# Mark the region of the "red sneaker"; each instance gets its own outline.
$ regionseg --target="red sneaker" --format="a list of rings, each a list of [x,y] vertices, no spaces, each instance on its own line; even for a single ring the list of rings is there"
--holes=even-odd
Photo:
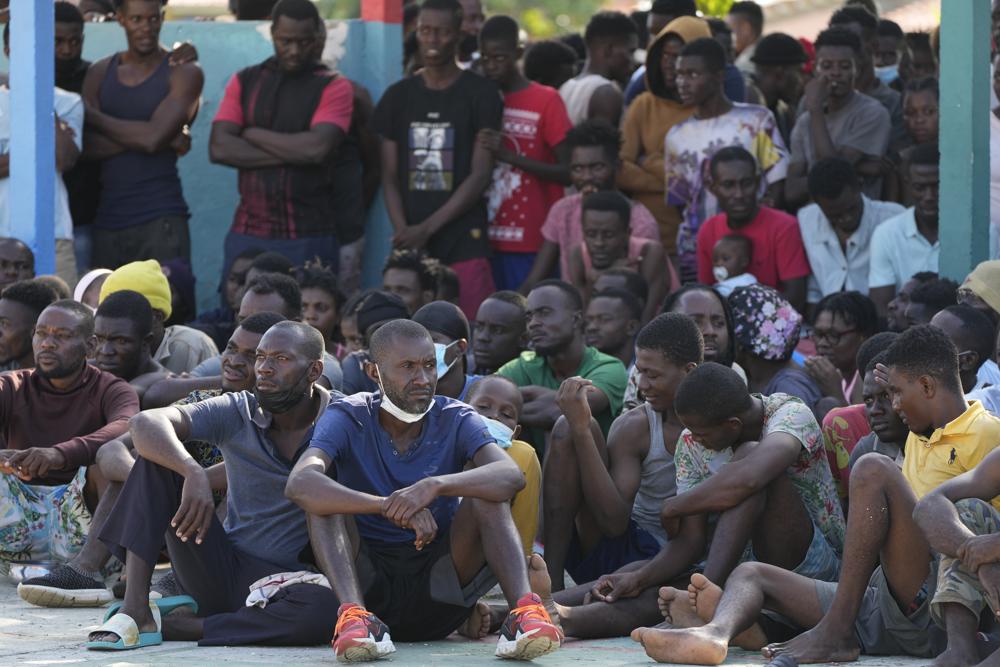
[[[390,638],[387,626],[373,614],[360,605],[344,603],[340,606],[332,646],[338,661],[350,663],[376,660],[394,652],[395,648]]]
[[[518,600],[518,606],[510,612],[501,629],[495,656],[502,658],[521,660],[531,660],[557,650],[563,639],[563,633],[552,621],[537,595],[530,593]]]

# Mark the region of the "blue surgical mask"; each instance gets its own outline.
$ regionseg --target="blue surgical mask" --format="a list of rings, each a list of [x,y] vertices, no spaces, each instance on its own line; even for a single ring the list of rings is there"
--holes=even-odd
[[[890,84],[898,78],[898,65],[888,65],[890,66],[879,67],[875,67],[875,73],[877,77],[883,84],[888,85]]]
[[[513,431],[506,425],[496,420],[482,416],[482,418],[490,434],[494,439],[497,445],[504,449],[511,448],[513,437]]]
[[[447,350],[457,343],[459,341],[454,341],[447,345],[435,343],[435,348],[437,372],[437,376],[439,380],[445,376],[458,361],[457,357],[448,364],[445,360]]]

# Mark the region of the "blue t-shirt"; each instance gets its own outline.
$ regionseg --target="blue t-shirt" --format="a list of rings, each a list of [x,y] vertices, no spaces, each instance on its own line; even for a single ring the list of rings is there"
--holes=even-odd
[[[461,472],[480,448],[494,441],[481,417],[469,406],[456,400],[435,395],[433,407],[424,418],[421,435],[404,454],[398,453],[378,420],[381,400],[378,394],[358,393],[333,402],[319,420],[310,446],[323,450],[332,460],[330,474],[341,484],[353,490],[380,496],[387,496],[424,478]],[[413,531],[401,529],[380,515],[357,515],[355,519],[361,537],[369,541],[393,543],[412,542],[415,538]],[[439,497],[429,507],[437,523],[439,536],[447,531],[458,505],[458,498]]]

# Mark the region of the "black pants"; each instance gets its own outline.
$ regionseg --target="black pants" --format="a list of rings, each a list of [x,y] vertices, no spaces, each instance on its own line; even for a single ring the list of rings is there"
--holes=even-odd
[[[140,457],[136,462],[110,516],[98,538],[123,562],[127,550],[153,567],[165,542],[175,574],[183,589],[198,602],[200,616],[205,617],[202,646],[237,645],[314,645],[330,642],[337,619],[338,600],[332,591],[322,586],[307,584],[293,585],[279,591],[264,608],[244,606],[250,584],[263,577],[290,569],[242,552],[232,544],[214,513],[211,526],[202,544],[179,541],[169,523],[180,505],[183,478],[174,472]]]
[[[165,216],[149,222],[120,229],[93,229],[92,250],[92,266],[114,269],[130,262],[151,259],[155,259],[162,263],[177,258],[184,258],[190,265],[190,240],[187,216]]]

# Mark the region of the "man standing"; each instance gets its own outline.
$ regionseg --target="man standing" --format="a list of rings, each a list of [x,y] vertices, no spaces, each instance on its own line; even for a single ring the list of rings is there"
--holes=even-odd
[[[54,225],[57,275],[70,284],[75,284],[77,278],[76,261],[73,245],[73,232],[68,195],[61,174],[71,169],[78,159],[82,146],[84,108],[79,95],[54,88],[55,137],[54,212]],[[0,236],[7,237],[12,235],[10,216],[10,161],[11,105],[9,84],[0,85]],[[4,53],[9,63],[11,55],[9,46],[11,23],[4,25],[3,38]]]
[[[718,202],[708,187],[709,162],[716,151],[726,146],[742,146],[754,157],[760,170],[759,193],[771,205],[779,205],[788,162],[786,149],[771,113],[763,107],[731,102],[723,91],[725,53],[721,45],[712,38],[699,38],[685,45],[677,62],[677,87],[682,103],[696,108],[693,116],[671,128],[666,135],[664,157],[668,203],[684,208],[677,242],[679,267],[682,282],[691,282],[697,273],[697,234],[703,222],[719,212]]]
[[[809,279],[807,302],[812,305],[831,293],[842,291],[857,291],[863,294],[869,294],[870,244],[877,227],[887,220],[904,212],[903,207],[893,202],[875,201],[864,195],[854,169],[848,161],[840,157],[831,157],[819,161],[810,170],[808,182],[810,195],[814,202],[798,211],[798,222],[812,274]]]
[[[885,315],[890,301],[911,277],[920,272],[937,272],[940,252],[939,235],[939,151],[936,145],[927,144],[914,147],[909,160],[907,185],[914,205],[898,215],[887,220],[876,229],[871,238],[871,257],[868,280],[870,296],[875,303],[880,317]]]
[[[489,232],[494,252],[492,259],[494,282],[499,290],[514,290],[520,288],[531,269],[536,255],[542,244],[541,225],[551,206],[564,195],[564,186],[569,184],[568,151],[564,140],[571,127],[564,104],[557,91],[530,81],[521,73],[518,63],[523,52],[519,45],[518,23],[508,16],[496,16],[485,22],[480,36],[482,68],[486,77],[496,82],[504,94],[503,131],[483,129],[478,138],[493,154],[497,162],[488,192]]]
[[[816,41],[816,75],[805,88],[804,112],[799,116],[792,133],[791,157],[785,194],[788,206],[802,206],[808,199],[807,176],[810,167],[822,158],[838,156],[848,160],[862,179],[862,190],[870,199],[880,199],[882,186],[882,158],[886,155],[892,127],[889,113],[880,103],[855,89],[858,61],[862,56],[862,44],[857,35],[845,28],[838,27],[822,31]]]
[[[522,424],[526,427],[525,438],[539,453],[543,461],[549,432],[562,413],[556,401],[557,391],[564,380],[571,377],[582,377],[593,385],[586,392],[591,411],[606,437],[615,416],[619,414],[627,378],[624,365],[617,359],[585,345],[583,334],[583,304],[579,291],[570,284],[557,280],[546,280],[537,284],[528,295],[526,315],[528,336],[533,348],[503,366],[496,372],[511,379],[520,387],[524,401]]]
[[[762,8],[759,4],[750,0],[745,0],[733,4],[730,8],[726,18],[727,23],[733,31],[735,49],[737,56],[734,64],[743,72],[751,75],[754,70],[754,56],[764,29],[764,17]]]
[[[697,234],[698,262],[698,281],[706,285],[720,282],[713,273],[712,256],[716,243],[724,237],[733,234],[750,239],[752,249],[751,260],[746,272],[755,276],[760,283],[778,289],[798,312],[803,312],[806,298],[806,284],[810,269],[795,218],[783,212],[760,204],[760,174],[754,157],[744,147],[730,146],[715,152],[709,164],[710,189],[715,196],[722,212],[705,221]]]
[[[0,371],[8,371],[31,368],[35,366],[34,352],[32,348],[32,338],[36,322],[42,311],[59,298],[49,286],[35,280],[25,280],[13,284],[0,291]]]
[[[9,237],[0,237],[0,291],[16,282],[27,280],[35,277],[35,260],[33,252],[26,244],[18,239]]]
[[[382,180],[386,206],[394,231],[393,244],[397,247],[428,250],[429,254],[452,268],[460,277],[460,305],[468,317],[473,317],[480,302],[495,290],[488,257],[487,212],[483,194],[490,182],[494,156],[475,139],[481,129],[500,129],[503,100],[494,84],[477,75],[457,67],[456,52],[463,12],[457,0],[426,0],[420,7],[416,34],[423,68],[417,75],[399,81],[385,92],[376,109],[372,125],[382,141]]]
[[[629,17],[618,11],[607,11],[594,14],[587,25],[584,36],[587,56],[579,75],[565,82],[560,88],[559,92],[565,104],[571,123],[575,126],[587,120],[601,119],[615,127],[619,126],[623,105],[622,90],[628,82],[634,67],[634,53],[639,46],[637,26]]]
[[[179,257],[190,260],[190,245],[187,221],[189,215],[177,169],[177,158],[190,150],[190,138],[186,130],[197,112],[204,76],[196,63],[170,66],[170,54],[160,46],[158,40],[163,18],[162,0],[120,0],[116,17],[124,30],[129,49],[95,63],[86,74],[82,94],[86,109],[85,157],[101,161],[102,190],[94,225],[92,265],[113,269],[132,261],[153,258],[165,261]]]
[[[168,371],[152,358],[153,322],[153,311],[147,299],[137,292],[125,290],[111,294],[100,303],[95,316],[95,338],[94,363],[100,369],[123,379],[131,385],[141,401],[147,389],[157,382],[167,377]]]
[[[878,27],[878,19],[862,6],[846,6],[834,12],[829,21],[830,27],[839,27],[849,30],[859,37],[862,47],[857,60],[857,71],[854,83],[856,90],[880,102],[889,113],[891,122],[890,147],[896,147],[898,143],[906,138],[906,127],[904,123],[902,97],[898,91],[891,88],[876,75],[875,60],[879,42]]]
[[[777,125],[786,146],[790,145],[792,132],[795,122],[799,103],[803,94],[804,82],[802,68],[807,59],[803,46],[796,38],[784,33],[771,33],[761,39],[755,48],[752,60],[754,66],[753,75],[757,88],[764,98],[763,102],[775,117]]]
[[[482,303],[472,324],[473,329],[472,350],[475,363],[474,370],[475,374],[486,375],[493,373],[508,362],[516,358],[527,347],[526,320],[525,316],[527,303],[524,295],[511,291],[500,291],[493,294]]]
[[[279,0],[272,13],[271,34],[275,55],[262,63],[239,71],[230,80],[211,129],[210,150],[211,161],[239,169],[240,201],[225,243],[224,271],[236,257],[250,247],[266,247],[289,258],[296,266],[316,258],[336,271],[340,254],[335,232],[337,216],[347,214],[334,209],[331,191],[338,187],[332,166],[334,157],[351,126],[354,95],[352,84],[317,61],[317,37],[322,23],[315,5],[307,0]]]
[[[41,313],[35,326],[32,343],[37,367],[0,375],[0,426],[5,447],[0,454],[0,561],[70,559],[83,545],[91,518],[84,499],[84,489],[95,482],[87,479],[87,466],[93,464],[100,445],[127,432],[129,419],[139,411],[138,397],[125,381],[88,364],[86,358],[92,346],[94,323],[90,309],[76,302],[66,300],[53,303]]]
[[[321,418],[311,443],[289,476],[286,495],[308,512],[313,548],[340,604],[333,647],[339,661],[372,660],[395,651],[388,630],[407,642],[445,638],[474,612],[478,599],[498,582],[512,610],[502,628],[496,651],[498,657],[530,660],[558,649],[562,635],[529,587],[526,563],[508,502],[524,485],[523,474],[497,444],[487,425],[470,406],[436,394],[435,345],[422,325],[401,319],[384,325],[371,337],[369,375],[379,384],[381,394],[362,393],[335,402]]]

